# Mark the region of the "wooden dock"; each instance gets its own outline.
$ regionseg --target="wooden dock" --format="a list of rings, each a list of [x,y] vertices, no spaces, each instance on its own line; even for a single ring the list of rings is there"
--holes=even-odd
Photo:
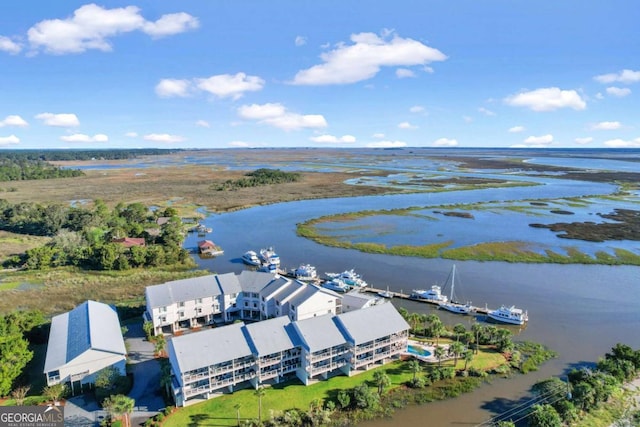
[[[393,296],[393,298],[397,298],[405,300],[415,301],[416,302],[429,304],[435,306],[439,305],[438,301],[415,297],[411,295],[400,292],[389,291]],[[387,289],[383,289],[368,287],[362,290],[364,292],[377,294],[383,292],[387,292]],[[473,306],[473,312],[481,314],[487,314],[489,310],[487,307],[477,307]]]

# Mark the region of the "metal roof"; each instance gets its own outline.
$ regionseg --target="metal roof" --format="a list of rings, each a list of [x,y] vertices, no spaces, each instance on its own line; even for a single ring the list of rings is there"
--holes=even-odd
[[[194,300],[200,298],[216,296],[221,295],[221,290],[216,280],[216,275],[208,275],[198,277],[179,280],[146,287],[146,298],[148,303],[152,308],[167,306],[177,302]]]
[[[243,292],[247,292],[258,293],[270,283],[275,279],[274,273],[264,272],[260,272],[248,270],[243,270],[238,276],[238,280]]]
[[[322,350],[343,344],[347,342],[346,338],[335,323],[335,316],[329,314],[292,322],[302,342],[301,344],[311,352]]]
[[[254,354],[258,356],[264,356],[294,348],[295,346],[291,333],[290,322],[286,316],[282,316],[252,324],[246,325],[244,329],[250,345]]]
[[[235,274],[231,272],[231,273],[220,274],[215,276],[221,292],[224,295],[231,295],[240,293],[242,290],[238,278]]]
[[[408,324],[391,303],[382,304],[341,314],[336,317],[337,324],[346,335],[356,344],[360,344],[405,330],[410,329]]]
[[[173,352],[178,363],[181,373],[185,372],[252,355],[252,352],[243,333],[244,323],[235,323],[230,325],[173,337],[169,343],[169,352]]]
[[[106,304],[90,300],[81,304],[72,310],[52,318],[44,370],[46,372],[58,369],[89,350],[93,350],[116,354],[126,355],[126,351],[117,313],[114,308]]]

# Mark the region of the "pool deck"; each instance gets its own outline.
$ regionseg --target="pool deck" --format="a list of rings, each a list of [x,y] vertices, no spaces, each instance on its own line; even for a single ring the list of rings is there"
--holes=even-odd
[[[435,345],[426,344],[422,342],[411,340],[408,341],[408,346],[414,346],[422,348],[425,350],[430,352],[430,356],[422,356],[411,353],[407,350],[406,355],[413,357],[421,361],[429,363],[438,363],[438,359],[434,355]],[[446,356],[441,359],[441,362],[452,358],[454,357],[448,355],[449,344],[442,344],[438,346],[448,351]]]

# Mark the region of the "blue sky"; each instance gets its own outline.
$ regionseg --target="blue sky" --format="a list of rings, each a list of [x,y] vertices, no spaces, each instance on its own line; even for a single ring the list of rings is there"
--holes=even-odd
[[[640,8],[635,0],[538,0],[374,1],[326,0],[321,1],[259,0],[106,1],[101,3],[43,1],[1,2],[0,17],[0,148],[119,148],[124,147],[195,148],[326,146],[357,147],[449,146],[470,147],[640,147]]]

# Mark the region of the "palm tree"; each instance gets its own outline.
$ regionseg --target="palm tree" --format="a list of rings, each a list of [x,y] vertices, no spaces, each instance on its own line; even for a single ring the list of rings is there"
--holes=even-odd
[[[416,381],[417,375],[422,369],[422,367],[419,361],[415,359],[412,359],[409,363],[409,367],[411,371],[413,374],[413,383],[417,382]]]
[[[468,365],[468,363],[472,361],[474,356],[474,355],[473,351],[469,350],[466,350],[463,355],[465,362],[464,369],[466,372]]]
[[[431,331],[432,335],[436,338],[436,346],[440,345],[439,344],[439,337],[441,336],[445,329],[444,324],[438,319],[437,321],[432,323],[431,326]]]
[[[438,361],[438,366],[441,367],[441,361],[445,354],[445,349],[439,346],[436,346],[434,349],[434,355]]]
[[[381,396],[384,391],[384,389],[390,385],[390,379],[388,375],[384,372],[382,371],[376,371],[373,376],[374,381],[378,389],[378,394]]]
[[[259,408],[258,419],[259,423],[262,423],[262,397],[265,396],[266,392],[264,388],[264,386],[258,386],[255,391],[254,394],[258,399],[258,405],[259,403],[258,410]]]
[[[412,330],[415,335],[417,326],[421,319],[421,315],[418,313],[411,313],[408,318],[408,320],[411,326],[411,330]]]
[[[235,411],[236,409],[237,421],[237,426],[240,427],[240,411],[241,405],[238,403],[237,402],[234,406]]]
[[[453,331],[456,336],[456,341],[459,341],[466,331],[466,327],[463,324],[459,323],[455,325],[454,324]]]
[[[129,427],[129,415],[132,413],[135,406],[135,400],[122,394],[108,396],[103,402],[103,408],[112,415],[116,418],[123,417],[125,423],[125,427]]]
[[[62,397],[67,393],[67,388],[66,384],[59,383],[61,384],[54,384],[56,385],[48,386],[43,388],[42,394],[54,403],[54,404]]]
[[[426,336],[426,330],[427,332],[426,324],[428,316],[425,314],[419,314],[418,319],[419,320],[418,323],[422,325],[423,329],[423,336],[427,337]]]
[[[475,346],[475,353],[477,354],[479,350],[480,340],[480,336],[481,334],[484,330],[484,326],[476,322],[472,325],[472,332],[474,333],[475,337],[475,342],[474,340]]]
[[[455,341],[457,342],[452,343],[449,349],[449,351],[453,354],[454,358],[454,367],[456,367],[458,358],[459,354],[460,355],[464,352],[465,348],[463,344],[461,342]]]

